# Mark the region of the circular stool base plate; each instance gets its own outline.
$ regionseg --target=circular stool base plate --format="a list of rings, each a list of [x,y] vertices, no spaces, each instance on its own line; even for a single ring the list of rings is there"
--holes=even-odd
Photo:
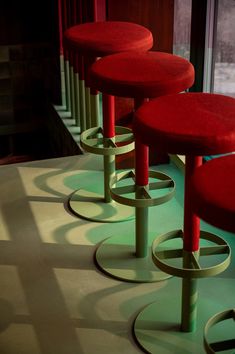
[[[69,206],[72,212],[73,212],[80,217],[93,221],[102,222],[114,222],[127,221],[133,219],[135,215],[135,209],[131,207],[119,204],[114,201],[109,202],[111,203],[106,203],[102,194],[100,194],[82,189],[74,192],[69,200]]]
[[[149,256],[142,258],[137,258],[135,255],[135,237],[131,235],[119,235],[117,236],[113,236],[105,240],[98,248],[96,252],[96,260],[101,269],[106,273],[117,279],[126,281],[135,282],[155,282],[164,280],[170,278],[171,276],[161,271],[156,267],[152,261],[151,254],[151,247],[149,247]]]
[[[215,304],[211,298],[204,299],[199,298],[198,305],[197,328],[195,332],[182,332],[180,328],[181,318],[181,306],[180,299],[176,299],[177,294],[176,294],[171,291],[167,295],[165,290],[164,295],[157,294],[158,300],[145,307],[138,315],[134,324],[134,336],[138,343],[147,353],[156,354],[160,353],[163,354],[182,353],[187,354],[196,354],[205,352],[203,344],[203,332],[205,325],[209,318],[211,316],[220,309],[224,308],[223,304],[219,303]]]

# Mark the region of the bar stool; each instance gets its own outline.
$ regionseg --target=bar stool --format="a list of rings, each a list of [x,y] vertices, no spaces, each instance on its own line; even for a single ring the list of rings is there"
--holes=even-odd
[[[115,176],[113,144],[116,140],[113,116],[111,112],[104,116],[104,140],[109,138],[108,148],[100,149],[102,154],[108,154],[109,160],[104,170],[107,189],[111,186],[110,197],[119,205],[131,209],[135,208],[135,234],[127,236],[117,232],[117,235],[106,239],[99,247],[96,253],[96,260],[103,271],[116,278],[134,282],[151,282],[164,279],[169,276],[164,273],[157,271],[151,259],[148,244],[148,207],[164,203],[172,198],[174,194],[174,182],[166,174],[154,171],[148,171],[149,166],[148,159],[148,148],[143,146],[138,140],[135,144],[135,171],[125,171]],[[171,54],[147,51],[149,52],[129,52],[114,54],[103,58],[92,65],[90,75],[92,85],[97,89],[102,92],[105,98],[110,101],[114,100],[114,96],[134,98],[136,108],[140,106],[146,99],[171,93],[180,92],[191,86],[194,80],[194,68],[187,60]],[[83,133],[81,140],[85,149],[91,152],[98,153],[93,147],[94,139],[88,139],[88,136],[93,136],[97,131],[92,129]],[[153,197],[152,191],[158,189],[158,195]],[[153,180],[150,184],[149,177]]]
[[[128,51],[145,51],[151,48],[153,44],[153,40],[151,32],[146,28],[134,23],[114,21],[106,21],[104,22],[94,22],[73,26],[66,31],[64,36],[65,40],[65,46],[77,56],[77,69],[79,77],[80,102],[81,132],[90,136],[102,131],[99,127],[99,104],[98,91],[93,86],[90,91],[90,86],[88,74],[90,66],[100,57],[119,52]],[[94,191],[94,186],[85,191],[81,190],[76,191],[72,195],[69,201],[70,209],[77,215],[93,221],[112,222],[116,222],[128,220],[132,218],[134,212],[132,208],[122,206],[112,201],[109,191],[108,177],[104,180],[104,192],[101,188],[101,181],[97,181],[97,187]],[[108,155],[111,153],[110,139],[112,132],[105,122],[103,129],[104,141],[103,150],[100,146],[100,141],[97,143],[93,141],[93,147],[92,151],[98,154],[104,155],[104,167],[105,175],[111,176],[114,172],[114,155],[126,153],[134,149],[133,138],[130,129],[122,127],[116,129],[116,143],[119,139],[122,145],[118,147],[113,145],[112,156]],[[104,116],[103,121],[107,121],[106,115],[111,115],[114,121],[114,103],[112,99],[107,99],[104,95],[103,100],[103,112]],[[81,145],[86,151],[90,152],[90,147],[83,144],[83,139],[81,135]],[[92,127],[97,127],[93,130],[88,130]],[[109,147],[107,150],[107,143]]]
[[[184,230],[175,230],[159,236],[154,240],[152,247],[152,258],[157,267],[168,274],[182,278],[181,328],[177,328],[178,316],[174,294],[164,294],[164,298],[153,303],[140,312],[135,321],[134,328],[135,336],[140,345],[149,352],[158,352],[161,345],[163,327],[168,330],[164,340],[176,341],[172,348],[172,352],[178,352],[177,344],[182,340],[187,342],[187,346],[191,344],[190,353],[197,340],[196,324],[197,320],[197,279],[218,274],[228,267],[230,260],[230,249],[227,243],[218,236],[206,231],[200,231],[200,220],[193,212],[191,203],[192,201],[189,181],[194,172],[202,163],[202,155],[226,153],[235,150],[235,99],[221,95],[201,93],[184,93],[173,95],[163,96],[145,104],[136,112],[133,127],[135,138],[148,146],[153,146],[172,154],[185,155],[184,216]],[[217,261],[218,254],[222,254],[222,260]],[[200,240],[207,245],[200,248]],[[195,330],[195,336],[191,335]]]
[[[153,43],[152,33],[146,28],[137,24],[128,22],[112,21],[101,21],[99,22],[91,22],[73,26],[66,30],[64,34],[64,43],[65,47],[70,53],[70,60],[71,66],[74,66],[76,78],[74,82],[79,82],[80,121],[81,132],[89,128],[94,127],[99,125],[99,98],[97,90],[93,89],[90,90],[89,78],[88,77],[89,68],[96,59],[111,54],[126,51],[138,50],[143,51],[148,50],[152,47]],[[79,100],[77,95],[76,100]]]
[[[235,156],[234,154],[217,158],[216,158],[206,163],[202,166],[198,168],[192,178],[191,192],[192,196],[192,207],[198,216],[210,224],[227,231],[235,233],[235,192],[234,188],[235,170]],[[210,354],[228,350],[235,349],[234,322],[229,324],[227,320],[235,318],[234,308],[218,313],[209,319],[204,330],[204,344],[206,352]],[[209,336],[210,338],[211,343],[209,343]],[[218,288],[220,285],[218,280],[218,282]],[[225,328],[221,327],[222,324]]]

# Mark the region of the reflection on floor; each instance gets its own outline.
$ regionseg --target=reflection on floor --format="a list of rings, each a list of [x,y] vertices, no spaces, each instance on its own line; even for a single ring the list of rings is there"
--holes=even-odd
[[[135,341],[132,333],[133,321],[141,309],[152,302],[159,302],[162,322],[165,314],[175,306],[179,309],[180,303],[181,281],[178,277],[156,283],[141,284],[122,282],[103,274],[97,267],[94,261],[94,253],[100,242],[109,237],[118,233],[134,233],[134,221],[109,224],[92,222],[80,219],[72,214],[67,207],[68,198],[74,189],[102,183],[102,162],[100,158],[87,155],[24,163],[0,167],[0,199],[1,203],[0,228],[0,354],[89,354],[120,353],[133,354],[143,352]],[[173,165],[159,165],[158,170],[168,173],[176,180],[177,190],[175,198],[166,204],[156,207],[150,208],[149,223],[150,241],[159,234],[181,227],[183,212],[183,178],[181,172]],[[233,259],[232,265],[223,273],[215,278],[199,280],[199,305],[205,300],[213,307],[208,310],[208,316],[220,310],[234,306],[235,275]],[[196,337],[178,338],[178,327],[169,335],[160,337],[158,353],[203,353],[201,327]],[[224,233],[202,223],[204,229],[215,231],[221,235],[235,248],[235,239],[232,234]]]

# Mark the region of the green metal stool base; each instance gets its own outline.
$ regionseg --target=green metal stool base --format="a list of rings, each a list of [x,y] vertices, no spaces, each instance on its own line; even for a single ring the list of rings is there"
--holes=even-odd
[[[234,308],[229,310],[218,313],[209,319],[205,326],[204,333],[204,346],[207,354],[211,354],[224,351],[231,353],[231,350],[235,348],[235,339],[234,326],[235,312]],[[233,321],[227,321],[231,319]],[[209,337],[213,337],[209,340]],[[224,327],[226,323],[226,328]],[[234,354],[234,350],[232,351]]]
[[[133,171],[129,171],[120,173],[112,178],[110,184],[112,187],[110,192],[113,200],[124,206],[135,207],[136,220],[135,221],[135,235],[120,235],[114,236],[104,241],[98,249],[96,253],[96,259],[99,266],[106,273],[118,279],[133,282],[155,282],[164,280],[169,278],[170,276],[156,268],[151,258],[151,250],[149,245],[153,242],[148,240],[148,207],[161,204],[169,200],[173,197],[175,184],[172,179],[165,174],[153,171],[149,171],[149,177],[159,179],[157,182],[151,183],[147,186],[135,186],[135,176]],[[150,192],[155,189],[164,189],[163,194],[153,197]],[[131,184],[125,185],[120,185],[121,180],[126,183],[128,179]]]
[[[149,256],[142,258],[137,258],[135,254],[135,236],[131,235],[120,235],[111,237],[105,240],[98,248],[96,252],[96,260],[101,269],[106,273],[115,278],[121,280],[125,281],[141,283],[146,282],[155,282],[167,279],[170,277],[169,275],[160,271],[156,267],[152,261],[151,256],[151,247],[149,247]],[[150,242],[151,245],[151,239]]]
[[[156,354],[170,354],[174,353],[191,354],[195,354],[204,353],[203,342],[203,329],[208,319],[215,310],[224,306],[220,303],[216,303],[210,298],[200,298],[198,308],[198,313],[199,317],[197,329],[195,332],[183,332],[180,328],[181,306],[180,301],[181,299],[173,294],[174,290],[167,291],[163,288],[164,292],[157,294],[157,301],[145,307],[138,315],[134,323],[134,336],[138,343],[147,353]]]
[[[119,204],[114,201],[108,203],[104,201],[104,195],[94,192],[81,189],[74,192],[71,196],[69,200],[69,206],[72,211],[78,216],[92,221],[103,222],[114,222],[127,221],[133,219],[135,214],[134,208],[129,207],[125,206]]]
[[[157,238],[152,245],[152,255],[153,261],[159,269],[171,275],[183,278],[201,278],[214,276],[224,271],[229,266],[231,259],[231,249],[224,239],[218,236],[205,231],[200,231],[200,239],[209,243],[202,247],[200,247],[199,256],[194,254],[194,252],[190,253],[192,268],[185,268],[176,266],[168,263],[172,260],[183,259],[184,255],[183,247],[183,230],[176,230],[165,234],[157,237]],[[169,248],[160,250],[160,244],[167,241],[176,240],[176,239],[181,240],[182,244],[178,249]],[[211,257],[211,264],[204,266],[199,263],[204,256]],[[219,262],[218,257],[223,257]],[[214,263],[212,259],[212,258],[214,258]]]
[[[81,134],[81,144],[82,148],[88,152],[100,155],[106,156],[123,154],[132,151],[134,148],[134,137],[131,129],[125,127],[115,126],[115,136],[112,138],[105,138],[103,135],[103,129],[100,127],[95,127],[88,129]]]
[[[121,205],[112,200],[110,193],[110,181],[115,174],[115,155],[126,153],[134,149],[134,138],[130,129],[123,127],[115,127],[115,131],[116,135],[112,138],[105,138],[103,135],[103,129],[98,127],[88,129],[81,134],[81,146],[87,151],[99,155],[103,155],[104,163],[103,179],[104,189],[103,195],[83,190],[79,190],[74,193],[70,199],[69,204],[72,211],[77,215],[92,221],[109,222],[117,222],[131,220],[134,216],[135,210],[128,206]]]
[[[175,191],[175,182],[167,175],[161,172],[156,171],[148,170],[149,178],[155,179],[155,182],[151,182],[146,186],[139,186],[135,185],[135,172],[131,170],[118,173],[111,179],[110,184],[110,192],[112,199],[124,205],[128,205],[134,207],[141,208],[145,208],[159,205],[164,203],[168,201],[173,198]],[[158,191],[164,190],[163,195],[158,195],[154,197],[151,195],[151,191]],[[128,180],[131,182],[127,185],[123,186],[119,186],[119,182]],[[138,194],[138,198],[136,197],[136,193]]]

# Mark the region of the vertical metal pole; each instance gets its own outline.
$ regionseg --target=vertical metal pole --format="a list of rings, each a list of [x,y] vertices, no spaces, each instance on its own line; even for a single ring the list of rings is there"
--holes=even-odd
[[[87,87],[85,82],[85,99],[86,115],[86,127],[87,129],[91,128],[91,111],[90,94],[90,87]]]
[[[75,81],[74,64],[74,52],[71,50],[70,49],[69,58],[70,58],[69,63],[69,69],[70,83],[70,87],[71,105],[71,116],[74,120],[75,116]]]
[[[69,58],[69,54],[67,49],[65,49],[65,78],[66,96],[66,105],[67,111],[71,112],[71,99],[70,82],[70,71]]]
[[[88,57],[85,57],[84,59],[84,63],[85,81],[85,93],[86,111],[86,128],[91,128],[91,103],[90,94],[89,75],[89,69],[92,63],[92,58]]]
[[[115,138],[115,105],[114,96],[103,94],[103,130],[104,142],[104,146],[108,147],[107,143],[110,138]],[[110,192],[110,186],[111,178],[113,178],[115,174],[115,156],[113,155],[106,155],[108,156],[104,156],[104,199],[106,203],[108,203],[112,201],[111,195]]]
[[[99,125],[99,94],[96,88],[92,87],[91,83],[89,81],[89,75],[88,78],[88,82],[87,84],[90,88],[90,100],[91,118],[91,127],[95,127]],[[89,59],[89,63],[88,64],[90,68],[91,66],[97,59],[96,57],[95,57],[90,57]]]
[[[77,72],[75,72],[74,81],[74,89],[75,107],[74,117],[75,119],[75,124],[77,127],[80,126],[80,106],[79,102],[80,98],[79,87],[79,73]]]
[[[139,199],[143,198],[143,194],[142,191],[143,187],[148,188],[148,180],[149,158],[149,150],[148,146],[144,145],[140,141],[136,140],[135,145],[135,172],[136,198]],[[135,207],[135,225],[136,247],[136,257],[141,258],[145,258],[148,254],[148,207]],[[146,100],[140,100],[135,99],[135,110]]]
[[[81,98],[80,99],[79,81],[79,72],[78,59],[78,55],[79,54],[75,53],[74,60],[74,90],[75,108],[75,125],[78,126],[80,125],[80,115],[81,117],[80,108],[80,102],[79,102]]]
[[[196,256],[199,250],[200,232],[200,219],[193,213],[190,201],[191,199],[190,180],[196,168],[202,164],[202,157],[196,156],[186,156],[185,171],[185,185],[184,208],[184,229],[183,252],[183,266],[186,268],[191,268],[191,254],[194,252]],[[183,278],[182,283],[182,301],[181,326],[181,330],[185,332],[192,332],[196,330],[197,318],[197,301],[198,297],[197,284],[197,280],[192,278]]]
[[[66,96],[65,79],[65,62],[64,55],[62,54],[60,54],[60,71],[61,87],[61,103],[63,107],[66,107]]]
[[[61,0],[58,0],[58,14],[59,32],[60,51],[60,71],[61,89],[61,102],[62,106],[66,106],[66,100],[65,85],[65,81],[64,62],[64,57],[63,38],[63,34],[62,15],[62,9]]]
[[[79,55],[78,59],[79,71],[79,79],[80,77],[79,83],[80,101],[79,99],[80,109],[80,123],[81,133],[87,129],[86,122],[86,112],[85,93],[85,84],[84,65],[84,59],[82,55]]]
[[[94,127],[99,126],[99,94],[96,90],[92,89],[91,90],[90,100],[91,106],[91,127]]]
[[[65,47],[64,50],[64,67],[65,79],[65,83],[66,103],[66,107],[67,111],[70,111],[71,109],[71,103],[70,88],[70,84],[69,65],[69,53],[68,48]],[[62,16],[63,22],[63,31],[67,29],[69,25],[69,18],[68,14],[69,10],[67,7],[67,2],[64,0],[63,1],[63,18]]]
[[[136,257],[142,258],[148,256],[148,207],[135,207],[135,224],[136,246]],[[143,191],[142,193],[143,186],[148,189],[148,178],[144,181],[139,178],[141,173],[140,168],[145,169],[146,166],[148,172],[148,147],[142,144],[137,140],[135,144],[135,152],[137,157],[135,166],[136,182],[136,191],[135,196],[138,200],[143,198]]]

